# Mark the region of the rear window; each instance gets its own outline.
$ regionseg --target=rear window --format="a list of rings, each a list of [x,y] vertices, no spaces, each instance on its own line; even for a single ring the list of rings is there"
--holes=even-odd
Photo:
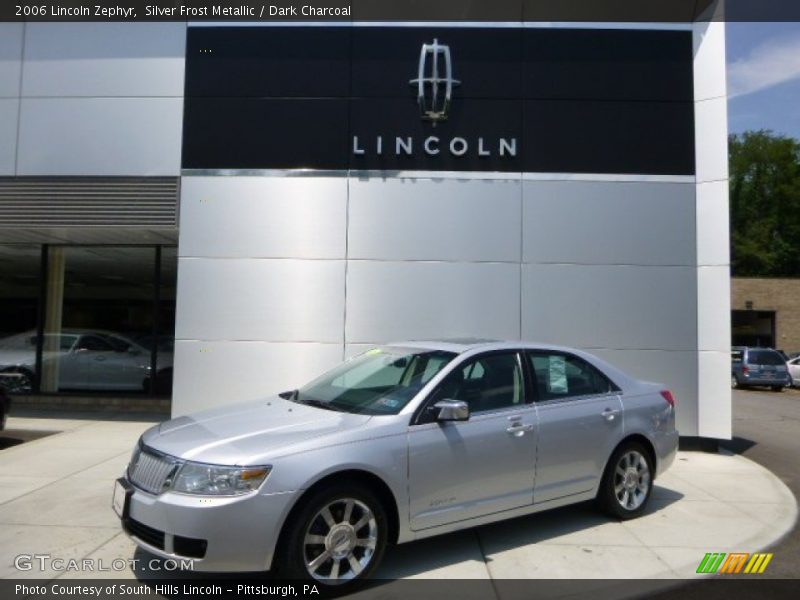
[[[774,351],[764,350],[753,350],[748,353],[748,364],[767,365],[784,365],[785,361],[781,355]]]

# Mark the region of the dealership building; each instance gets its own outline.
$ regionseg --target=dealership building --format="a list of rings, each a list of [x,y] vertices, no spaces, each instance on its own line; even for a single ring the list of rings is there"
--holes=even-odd
[[[469,337],[538,341],[586,349],[640,378],[664,382],[678,398],[678,426],[683,436],[729,439],[731,428],[727,134],[724,23],[517,22],[185,23],[0,23],[0,336],[0,366],[38,398],[84,393],[131,398],[171,393],[174,416],[297,387],[343,359],[379,343],[411,339]]]

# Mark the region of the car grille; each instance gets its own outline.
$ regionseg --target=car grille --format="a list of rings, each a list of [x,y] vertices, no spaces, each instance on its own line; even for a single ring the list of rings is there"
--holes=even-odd
[[[136,486],[146,491],[154,494],[158,494],[164,491],[165,485],[174,468],[176,468],[177,462],[169,457],[162,456],[149,453],[146,449],[142,449],[137,455],[132,462],[129,469],[129,479]]]

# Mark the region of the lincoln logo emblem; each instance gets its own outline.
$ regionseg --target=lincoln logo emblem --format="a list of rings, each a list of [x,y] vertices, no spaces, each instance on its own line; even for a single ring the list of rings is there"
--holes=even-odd
[[[422,118],[430,121],[434,124],[447,119],[449,106],[452,98],[452,91],[454,86],[460,85],[460,81],[453,79],[451,56],[449,46],[441,44],[435,38],[432,44],[423,44],[420,53],[417,78],[410,80],[410,84],[416,86],[418,102]],[[439,73],[443,66],[444,74]],[[444,65],[440,63],[440,57]]]

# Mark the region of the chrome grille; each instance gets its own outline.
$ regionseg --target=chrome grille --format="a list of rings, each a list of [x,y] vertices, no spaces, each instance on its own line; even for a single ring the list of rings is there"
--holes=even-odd
[[[154,494],[158,494],[164,491],[165,485],[174,468],[177,467],[177,463],[174,459],[149,453],[145,448],[137,453],[138,455],[132,463],[129,475],[131,482],[138,487],[146,491]]]

